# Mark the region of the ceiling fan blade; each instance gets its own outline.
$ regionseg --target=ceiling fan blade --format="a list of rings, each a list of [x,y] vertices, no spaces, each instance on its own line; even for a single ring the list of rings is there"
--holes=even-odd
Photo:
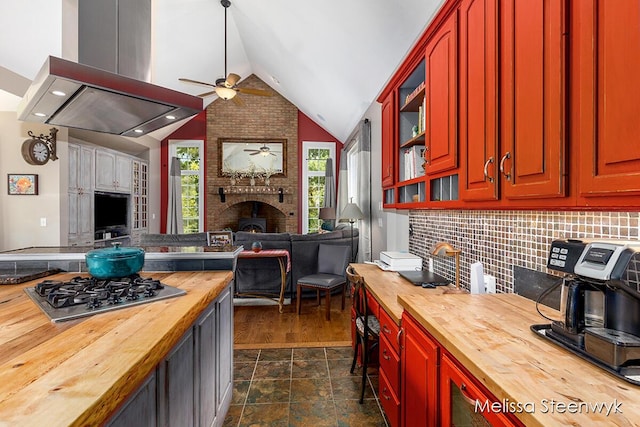
[[[212,95],[216,93],[214,89],[213,91],[211,91],[196,95],[199,97],[206,97]]]
[[[225,86],[231,88],[237,84],[240,79],[240,76],[234,73],[230,73],[227,77],[227,78],[225,82]]]
[[[276,156],[276,154],[274,154],[274,153],[270,151],[269,154],[269,155]]]
[[[259,151],[258,152],[252,153],[249,155],[254,156],[262,153]]]
[[[245,106],[245,104],[243,100],[238,96],[237,95],[230,99],[238,106]]]
[[[199,81],[185,78],[179,78],[178,80],[183,82],[202,85],[214,87],[216,86],[213,84]]]
[[[258,153],[261,151],[257,150],[249,149],[245,149],[242,151],[249,152]]]
[[[265,96],[273,96],[273,92],[266,90],[257,89],[249,88],[237,88],[235,89],[241,93],[244,93],[252,95]]]

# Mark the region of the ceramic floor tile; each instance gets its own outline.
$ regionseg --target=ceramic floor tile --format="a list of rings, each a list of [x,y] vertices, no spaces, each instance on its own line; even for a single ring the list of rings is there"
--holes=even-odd
[[[257,361],[260,350],[234,350],[234,362],[253,362]]]
[[[331,360],[332,359],[351,359],[353,356],[353,350],[350,346],[348,347],[332,347],[326,348],[327,359]]]
[[[328,375],[327,360],[313,360],[309,361],[301,360],[294,360],[292,368],[292,378],[326,378]]]
[[[285,349],[264,349],[260,351],[259,361],[272,361],[291,360],[292,356],[292,348],[287,348]]]
[[[361,377],[351,376],[353,377],[345,377],[331,378],[331,381],[334,398],[336,401],[341,400],[359,400],[361,392]],[[364,399],[374,399],[375,396],[368,380],[365,387]]]
[[[244,408],[244,405],[231,405],[227,414],[224,421],[224,426],[238,426],[241,418],[242,412]]]
[[[291,382],[291,402],[300,402],[316,400],[329,400],[333,398],[330,380],[326,377],[321,379],[293,379]]]
[[[251,404],[245,405],[239,425],[239,426],[264,427],[288,426],[289,410],[289,403],[269,403],[267,404]]]
[[[250,386],[247,398],[247,404],[252,403],[288,403],[290,399],[290,380],[253,380]]]
[[[293,350],[293,360],[325,360],[326,357],[324,348],[297,348]]]
[[[254,374],[254,379],[258,380],[265,379],[290,379],[291,375],[291,361],[290,360],[286,361],[258,361]]]
[[[240,405],[244,404],[246,399],[249,388],[251,381],[234,381],[233,384],[232,401],[232,405]]]
[[[386,427],[387,423],[381,412],[377,400],[365,400],[362,405],[356,400],[346,400],[342,401],[336,400],[335,404],[338,422],[338,426],[351,427],[376,427],[374,426]]]
[[[358,374],[357,370],[354,370],[354,374],[351,374],[350,371],[352,359],[334,359],[328,361],[328,364],[331,378],[350,376]]]
[[[255,369],[256,363],[238,362],[234,362],[234,380],[251,380]]]
[[[334,401],[316,401],[292,403],[290,406],[289,419],[289,426],[294,426],[307,427],[311,426],[316,427],[333,427],[337,425],[336,411]]]

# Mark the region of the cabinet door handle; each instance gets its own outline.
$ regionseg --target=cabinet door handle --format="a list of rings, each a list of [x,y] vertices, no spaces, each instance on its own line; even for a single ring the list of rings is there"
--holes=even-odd
[[[385,360],[389,361],[390,360],[390,356],[387,354],[387,350],[385,349],[383,350],[383,354],[382,356]]]
[[[387,400],[391,400],[391,397],[386,394],[387,390],[388,391],[386,387],[383,387],[382,393],[383,397]]]
[[[388,335],[391,333],[391,330],[385,325],[384,324],[382,328],[384,333]]]
[[[399,329],[396,339],[398,346],[401,346],[401,337],[403,333],[403,329]]]
[[[483,169],[484,177],[489,180],[490,184],[494,182],[494,178],[488,175],[488,168],[489,164],[493,164],[494,163],[494,159],[492,155],[485,163]]]
[[[468,405],[476,407],[475,406],[477,401],[468,396],[466,392],[465,392],[467,388],[465,384],[463,383],[462,382],[460,388],[461,391],[461,395]]]
[[[504,164],[506,160],[511,158],[511,156],[510,152],[507,152],[502,158],[500,162],[500,166],[499,168],[501,173],[505,176],[506,180],[510,180],[511,175],[510,173],[506,173],[504,168]]]

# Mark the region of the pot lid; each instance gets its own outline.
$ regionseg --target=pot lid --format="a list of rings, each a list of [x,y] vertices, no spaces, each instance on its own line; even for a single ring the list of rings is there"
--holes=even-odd
[[[108,259],[129,258],[135,256],[144,256],[145,251],[141,248],[131,247],[121,247],[121,244],[118,242],[114,242],[112,248],[108,248],[96,249],[90,251],[86,253],[86,258],[95,259]]]

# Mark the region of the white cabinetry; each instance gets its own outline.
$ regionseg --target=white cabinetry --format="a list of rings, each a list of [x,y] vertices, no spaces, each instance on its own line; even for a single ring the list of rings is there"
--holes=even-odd
[[[132,189],[132,158],[127,155],[123,155],[113,151],[97,149],[95,157],[96,163],[95,186],[96,190],[113,192],[130,193]]]
[[[131,232],[133,244],[139,244],[140,235],[148,232],[148,162],[134,159],[132,163],[133,168],[132,177],[132,205]]]
[[[94,235],[94,214],[93,210],[94,196],[93,188],[94,149],[86,146],[70,143],[68,145],[69,157],[68,199],[69,207],[69,222],[68,241],[69,245],[89,245],[93,243]]]

